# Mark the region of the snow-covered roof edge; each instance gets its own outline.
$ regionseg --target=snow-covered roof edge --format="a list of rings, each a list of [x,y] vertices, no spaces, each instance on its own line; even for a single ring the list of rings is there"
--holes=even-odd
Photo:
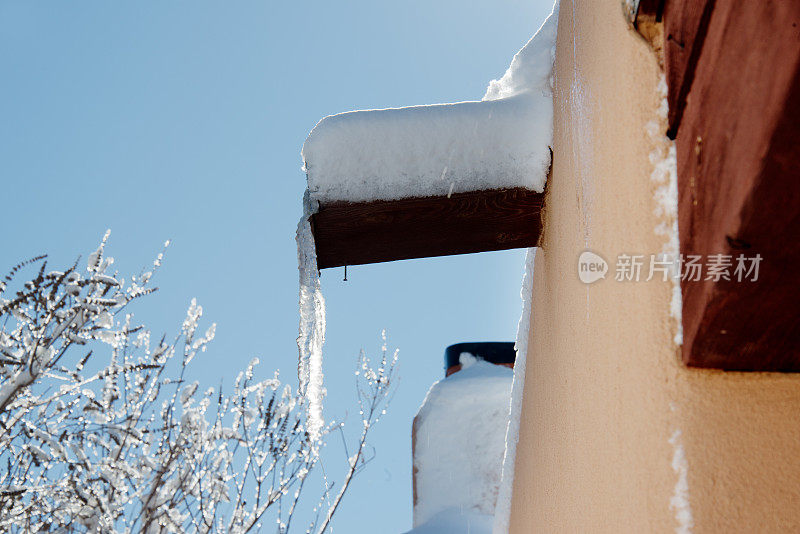
[[[552,13],[532,39],[516,54],[504,76],[491,82],[482,101],[347,112],[326,117],[314,127],[303,146],[302,155],[311,199],[322,203],[338,201],[354,202],[448,195],[453,193],[521,187],[539,192],[543,191],[550,162],[550,146],[552,142],[552,96],[551,81],[556,29]]]
[[[522,187],[542,192],[550,161],[549,146],[552,135],[552,98],[533,94],[522,94],[492,101],[477,101],[349,112],[327,117],[318,123],[305,142],[302,153],[311,198],[322,203],[337,201],[359,202],[445,195],[471,191]]]

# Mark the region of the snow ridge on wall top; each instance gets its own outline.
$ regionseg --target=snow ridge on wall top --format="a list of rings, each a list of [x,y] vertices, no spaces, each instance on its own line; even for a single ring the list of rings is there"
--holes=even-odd
[[[491,81],[483,98],[484,101],[505,98],[528,92],[541,94],[548,97],[552,95],[552,70],[555,57],[555,50],[559,4],[556,2],[551,13],[536,33],[514,57],[509,67],[500,79]]]

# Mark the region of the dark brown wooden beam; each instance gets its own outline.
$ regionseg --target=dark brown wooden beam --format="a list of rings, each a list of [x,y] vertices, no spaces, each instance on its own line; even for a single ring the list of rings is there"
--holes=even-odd
[[[520,188],[516,189],[455,193],[449,197],[433,197],[359,203],[332,203],[321,206],[311,219],[316,246],[318,267],[322,269],[347,265],[356,265],[416,258],[461,254],[536,246],[541,232],[541,213],[544,195]]]
[[[758,282],[719,281],[683,282],[683,360],[690,366],[756,371],[800,371],[800,1],[717,1],[710,16],[691,81],[679,70],[667,70],[671,96],[686,92],[685,107],[677,129],[679,200],[679,226],[682,255],[741,254],[762,257]],[[677,26],[670,13],[684,13],[683,9],[672,9],[679,1],[669,0],[664,16],[667,29]],[[680,18],[689,21],[688,34],[696,33],[692,16]],[[684,56],[676,65],[689,63]],[[681,89],[690,82],[688,91]]]

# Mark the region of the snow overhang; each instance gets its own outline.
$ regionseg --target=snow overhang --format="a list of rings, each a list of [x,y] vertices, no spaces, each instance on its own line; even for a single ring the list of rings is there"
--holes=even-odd
[[[316,251],[318,268],[536,246],[539,240],[544,190],[552,158],[552,108],[551,78],[557,17],[552,16],[516,56],[502,79],[492,81],[482,101],[348,112],[323,118],[312,130],[301,151],[308,183],[308,210]]]
[[[524,94],[505,99],[350,112],[326,117],[317,124],[306,141],[302,151],[311,199],[324,204],[339,201],[354,202],[442,196],[455,193],[520,187],[542,193],[550,160],[547,134],[534,126],[539,121],[552,122],[552,106],[549,100]]]
[[[552,122],[550,100],[524,94],[505,99],[343,113],[325,118],[313,130],[302,149],[310,197],[315,210],[312,221],[319,268],[535,246],[541,229],[540,214],[547,171],[550,163],[549,141],[539,128],[531,127],[539,121]]]

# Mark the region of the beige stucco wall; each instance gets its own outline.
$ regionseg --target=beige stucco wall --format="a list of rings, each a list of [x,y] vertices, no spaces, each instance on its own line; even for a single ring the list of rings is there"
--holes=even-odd
[[[800,532],[800,375],[729,373],[684,368],[673,340],[678,323],[670,316],[671,285],[667,282],[620,283],[613,280],[614,261],[619,253],[658,254],[666,239],[653,231],[664,219],[656,214],[650,154],[662,141],[647,136],[646,123],[655,119],[660,98],[656,89],[661,75],[653,51],[626,25],[619,0],[562,0],[560,12],[554,96],[555,116],[553,175],[548,186],[543,241],[535,259],[533,312],[510,524],[512,533],[547,532],[671,532],[680,526],[680,507],[670,506],[685,466],[692,532]],[[577,257],[586,247],[601,253],[613,269],[607,279],[587,287],[577,278]]]

